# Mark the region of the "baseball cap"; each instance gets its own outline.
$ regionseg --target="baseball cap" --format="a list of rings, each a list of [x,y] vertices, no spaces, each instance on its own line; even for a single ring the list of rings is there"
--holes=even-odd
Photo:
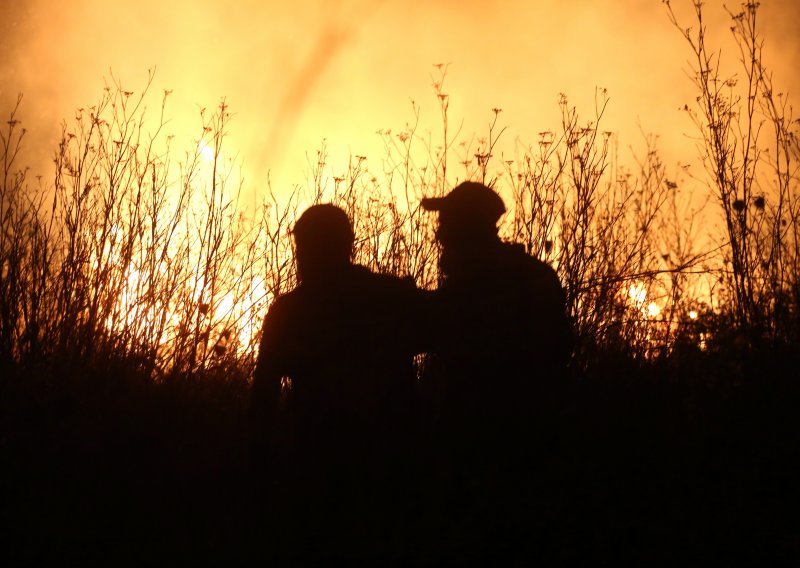
[[[460,184],[444,196],[436,198],[423,198],[420,205],[427,211],[446,212],[464,221],[496,224],[506,209],[502,199],[494,190],[481,183],[468,181]]]

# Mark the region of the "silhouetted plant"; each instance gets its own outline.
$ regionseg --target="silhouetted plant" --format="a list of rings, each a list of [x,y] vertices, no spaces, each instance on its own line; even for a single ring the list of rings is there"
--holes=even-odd
[[[507,160],[492,178],[499,112],[494,108],[487,139],[478,139],[476,151],[448,137],[443,70],[434,84],[443,122],[444,145],[435,147],[430,136],[418,136],[418,108],[414,105],[415,123],[397,134],[381,130],[386,150],[381,173],[371,172],[367,156],[354,156],[341,174],[333,174],[323,145],[311,162],[308,189],[297,188],[282,200],[271,191],[256,211],[243,211],[232,162],[224,160],[224,141],[229,113],[224,101],[213,115],[202,114],[202,133],[180,161],[172,157],[171,140],[163,135],[167,98],[165,94],[154,131],[147,133],[144,105],[147,88],[136,97],[114,81],[94,106],[79,110],[70,126],[65,123],[56,158],[52,208],[42,209],[44,191],[35,203],[23,187],[24,173],[6,178],[7,226],[17,224],[18,241],[3,245],[7,266],[19,256],[32,265],[16,263],[2,282],[23,290],[5,305],[4,349],[13,357],[21,355],[23,332],[6,333],[9,321],[21,326],[18,310],[25,314],[29,348],[45,359],[52,356],[101,364],[110,354],[131,359],[155,376],[192,375],[223,365],[250,369],[261,320],[270,300],[295,283],[289,228],[306,205],[326,199],[342,206],[353,220],[357,236],[355,259],[377,271],[412,276],[421,287],[434,288],[438,280],[438,251],[434,237],[435,217],[419,210],[421,197],[442,193],[458,179],[448,179],[448,153],[474,154],[475,160],[461,159],[465,176],[501,187],[508,178],[513,199],[503,235],[556,265],[568,292],[569,309],[579,335],[594,346],[620,342],[643,354],[658,342],[651,319],[625,295],[631,284],[653,288],[660,270],[652,263],[648,232],[664,200],[662,174],[639,186],[626,175],[607,175],[609,132],[598,136],[597,126],[608,99],[599,92],[597,115],[591,124],[580,127],[576,111],[562,95],[562,132],[542,134],[536,153],[522,147],[518,161]],[[33,244],[26,248],[18,243],[23,233]]]
[[[163,134],[167,96],[165,92],[155,128],[147,132],[144,105],[147,87],[137,97],[114,80],[94,106],[78,110],[71,124],[65,124],[56,156],[54,187],[34,191],[26,185],[24,170],[14,174],[14,162],[22,136],[13,115],[4,139],[3,238],[0,247],[4,268],[0,287],[4,296],[1,335],[4,354],[20,361],[76,361],[101,367],[111,356],[131,359],[157,377],[177,372],[189,375],[222,365],[249,366],[267,299],[282,290],[292,278],[285,240],[291,218],[288,212],[278,212],[273,204],[264,206],[258,219],[246,217],[258,213],[241,211],[240,186],[234,187],[234,164],[223,157],[223,141],[229,116],[225,103],[203,120],[200,137],[181,161],[172,157],[171,140]]]
[[[296,284],[290,228],[304,207],[325,200],[341,205],[353,220],[357,237],[354,259],[377,271],[412,277],[422,288],[433,289],[440,280],[434,216],[419,210],[420,198],[443,193],[462,179],[480,180],[497,188],[510,207],[500,233],[554,266],[567,292],[567,306],[577,339],[576,365],[584,369],[604,349],[639,359],[670,356],[673,346],[690,343],[702,348],[717,334],[703,305],[723,312],[730,307],[739,328],[784,340],[796,332],[798,293],[797,176],[798,141],[785,99],[772,94],[771,80],[763,67],[753,4],[733,16],[735,37],[743,52],[749,86],[747,99],[733,96],[734,82],[718,80],[718,60],[706,53],[700,3],[694,8],[701,25],[698,35],[683,31],[696,53],[700,111],[689,111],[703,135],[701,147],[726,223],[730,271],[715,265],[715,252],[697,249],[696,210],[681,205],[681,179],[669,180],[653,136],[645,136],[644,153],[628,168],[618,154],[616,136],[601,126],[609,99],[605,90],[597,90],[593,116],[586,122],[561,94],[559,128],[540,131],[531,145],[517,139],[512,156],[501,153],[502,109],[492,108],[486,136],[463,140],[449,128],[449,95],[445,90],[447,66],[435,66],[434,85],[440,131],[422,130],[419,105],[412,103],[412,120],[398,131],[378,130],[385,151],[379,163],[367,156],[352,156],[346,165],[330,164],[324,143],[309,161],[308,185],[276,193],[269,185],[257,207],[244,209],[236,163],[227,157],[225,141],[230,113],[224,100],[213,113],[202,112],[198,136],[183,155],[175,158],[173,138],[165,134],[168,92],[164,93],[156,120],[150,127],[144,104],[153,75],[139,94],[128,91],[113,77],[96,104],[80,110],[62,130],[52,183],[31,187],[18,158],[24,134],[13,110],[2,135],[3,171],[0,219],[0,357],[21,364],[81,364],[102,368],[111,357],[123,358],[155,378],[224,372],[237,376],[249,376],[264,314],[273,298]],[[776,149],[771,154],[758,144],[763,122],[770,126]],[[707,298],[694,289],[703,276],[715,281]],[[768,188],[756,173],[771,167],[774,183]]]
[[[696,104],[683,107],[700,134],[698,148],[708,175],[708,180],[720,208],[725,229],[724,246],[724,265],[719,273],[727,292],[736,323],[750,341],[785,341],[797,335],[798,245],[797,226],[800,197],[798,189],[798,121],[793,118],[788,98],[774,89],[772,76],[763,59],[763,40],[757,25],[759,2],[747,2],[736,12],[730,12],[732,37],[739,51],[740,75],[722,76],[721,53],[712,51],[707,42],[703,3],[697,0],[693,3],[696,27],[682,27],[669,2],[665,1],[670,19],[689,44],[693,57],[691,74],[698,93]]]

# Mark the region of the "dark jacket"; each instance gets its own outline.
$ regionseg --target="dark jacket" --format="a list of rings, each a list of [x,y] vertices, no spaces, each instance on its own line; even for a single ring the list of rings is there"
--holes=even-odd
[[[565,295],[555,271],[547,264],[526,254],[521,246],[499,242],[478,254],[458,269],[450,272],[435,295],[439,322],[437,348],[443,362],[447,379],[447,404],[452,406],[501,404],[505,406],[524,405],[541,385],[554,380],[565,364],[571,348],[570,329],[565,309]]]
[[[360,266],[351,266],[346,270],[317,285],[301,284],[293,291],[276,299],[265,319],[252,392],[251,422],[256,443],[277,446],[291,445],[293,457],[323,463],[352,463],[353,459],[369,456],[374,449],[392,443],[393,437],[400,437],[413,417],[415,380],[413,356],[422,351],[422,341],[417,329],[421,315],[422,296],[411,280],[375,274]]]

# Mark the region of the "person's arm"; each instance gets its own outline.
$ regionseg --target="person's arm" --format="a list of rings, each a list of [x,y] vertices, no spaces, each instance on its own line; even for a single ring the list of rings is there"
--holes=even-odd
[[[548,322],[549,332],[545,338],[546,350],[551,355],[552,363],[556,369],[561,368],[567,363],[573,348],[573,340],[566,307],[566,293],[555,271],[547,264],[541,282],[542,290],[540,291],[541,297],[547,299],[542,303],[544,311],[541,315],[544,321]]]
[[[269,452],[275,444],[275,430],[281,399],[281,379],[286,373],[281,360],[281,334],[283,307],[279,298],[270,309],[264,321],[256,366],[251,389],[248,413],[248,422],[251,448],[259,457]]]
[[[410,275],[398,280],[396,294],[392,300],[392,312],[393,331],[408,352],[414,355],[425,353],[432,351],[434,342],[434,335],[433,324],[435,320],[434,310],[435,306],[433,293],[427,290],[418,288]]]

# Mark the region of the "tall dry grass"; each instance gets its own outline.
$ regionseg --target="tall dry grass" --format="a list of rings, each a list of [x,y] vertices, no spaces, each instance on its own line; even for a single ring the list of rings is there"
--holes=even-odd
[[[153,75],[135,94],[112,77],[97,101],[64,122],[51,178],[34,183],[19,158],[25,134],[13,108],[2,134],[3,175],[0,190],[0,355],[4,361],[25,367],[78,365],[101,369],[116,360],[156,378],[213,374],[247,377],[252,369],[261,321],[272,299],[296,284],[289,227],[308,204],[326,200],[341,205],[353,220],[357,237],[355,259],[376,271],[411,276],[421,288],[435,288],[440,278],[433,217],[419,210],[422,196],[441,195],[461,179],[476,179],[491,185],[505,196],[510,210],[501,228],[503,236],[555,266],[567,293],[567,307],[576,335],[575,365],[585,367],[604,351],[636,358],[669,357],[677,344],[705,348],[728,327],[786,342],[797,335],[798,277],[798,139],[786,98],[776,94],[762,59],[754,4],[731,16],[744,67],[745,95],[735,94],[736,82],[719,78],[719,60],[706,47],[701,6],[696,4],[699,31],[682,30],[696,57],[697,109],[686,109],[702,135],[699,147],[709,174],[708,190],[723,212],[725,239],[707,251],[697,245],[697,211],[686,207],[680,180],[668,177],[653,136],[645,136],[639,156],[620,156],[616,135],[604,129],[604,113],[611,100],[605,90],[597,90],[589,120],[582,117],[564,94],[559,96],[560,124],[516,143],[510,153],[500,153],[498,143],[505,131],[501,109],[491,109],[486,134],[464,141],[451,129],[445,66],[435,66],[432,92],[441,118],[435,131],[421,127],[419,105],[412,105],[412,119],[399,130],[379,130],[386,151],[379,159],[353,155],[347,164],[330,164],[323,144],[309,163],[308,184],[286,191],[261,190],[260,204],[246,207],[236,163],[225,142],[231,114],[224,100],[213,112],[202,112],[195,137],[178,141],[165,134],[169,97],[165,91],[153,118],[146,107]],[[717,302],[711,311],[696,284],[702,278],[712,279]]]
[[[749,343],[780,342],[798,339],[799,261],[798,223],[800,211],[800,140],[800,121],[794,117],[787,93],[780,92],[763,57],[764,38],[758,23],[759,2],[743,2],[735,12],[727,9],[738,60],[737,73],[728,76],[723,74],[723,54],[708,44],[702,1],[694,0],[694,22],[687,28],[679,21],[669,2],[665,2],[670,20],[686,40],[692,57],[690,75],[697,92],[696,103],[684,107],[699,136],[697,146],[706,171],[704,180],[720,211],[724,229],[719,240],[724,252],[722,266],[714,268],[731,319]]]

